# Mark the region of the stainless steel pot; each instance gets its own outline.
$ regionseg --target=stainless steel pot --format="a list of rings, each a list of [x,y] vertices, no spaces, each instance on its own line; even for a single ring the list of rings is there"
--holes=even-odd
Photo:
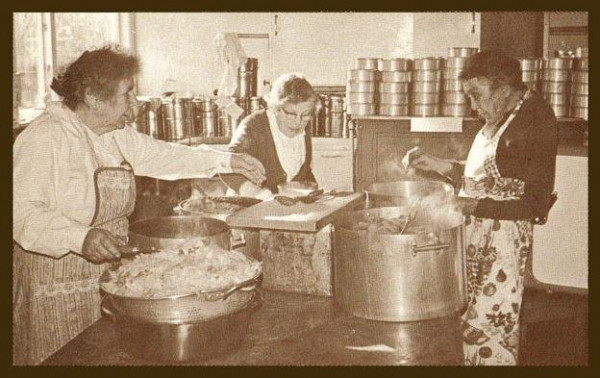
[[[355,229],[356,223],[374,215],[390,218],[408,214],[408,207],[389,207],[345,213],[335,224],[334,265],[334,299],[347,312],[355,316],[374,320],[389,321],[414,321],[446,316],[464,309],[467,303],[464,252],[464,217],[457,212],[455,219],[450,218],[429,228],[427,233],[417,234],[386,235]],[[418,218],[413,222],[419,222]]]
[[[447,195],[449,196],[453,194],[454,190],[452,186],[446,183],[439,181],[397,181],[393,182],[377,183],[371,185],[365,190],[366,194],[366,208],[397,206],[410,206],[416,199],[435,194]]]
[[[215,244],[229,251],[231,244],[230,237],[231,233],[228,225],[224,222],[219,220],[206,217],[196,216],[166,216],[144,219],[130,224],[129,231],[129,244],[142,250],[157,249],[172,249],[177,247],[190,238],[199,238]]]
[[[137,357],[147,360],[177,362],[192,361],[205,359],[231,351],[240,346],[247,335],[248,325],[252,314],[262,303],[260,295],[256,292],[248,304],[237,311],[209,319],[191,321],[182,323],[172,322],[163,322],[141,321],[121,313],[105,301],[102,306],[102,312],[115,323],[120,342],[123,349]]]

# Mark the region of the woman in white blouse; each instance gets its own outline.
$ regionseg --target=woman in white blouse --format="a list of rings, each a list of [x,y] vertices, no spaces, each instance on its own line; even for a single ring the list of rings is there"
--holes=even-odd
[[[105,262],[120,258],[128,228],[127,216],[133,212],[136,197],[134,174],[170,180],[211,176],[220,172],[237,172],[259,185],[264,179],[264,169],[256,159],[248,155],[219,152],[202,145],[196,148],[155,140],[126,126],[135,105],[134,77],[139,71],[139,59],[110,46],[92,51],[86,51],[52,82],[51,88],[64,99],[62,104],[51,105],[17,137],[13,151],[13,306],[13,351],[15,365],[38,364],[100,317],[99,275],[107,268]]]
[[[310,130],[305,130],[314,116],[320,105],[319,97],[303,75],[295,73],[282,74],[275,82],[267,98],[268,105],[267,109],[254,112],[245,118],[236,129],[229,146],[230,152],[241,152],[246,153],[258,159],[265,166],[266,176],[265,187],[275,194],[278,190],[277,185],[292,181],[301,181],[316,182],[311,167],[312,146]]]

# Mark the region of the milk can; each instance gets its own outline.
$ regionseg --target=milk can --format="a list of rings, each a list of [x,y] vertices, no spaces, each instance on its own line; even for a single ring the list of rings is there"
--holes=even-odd
[[[249,105],[248,114],[250,114],[254,112],[264,108],[263,102],[261,97],[257,96],[254,96],[250,98]]]
[[[218,124],[218,118],[217,105],[212,99],[206,98],[201,102],[201,112],[203,132],[204,137],[213,137],[217,136]]]
[[[331,131],[330,132],[330,137],[340,138],[344,136],[344,111],[343,107],[344,101],[343,97],[339,96],[331,96],[330,101],[331,101],[330,126]]]
[[[251,97],[257,95],[257,82],[258,62],[258,58],[247,58],[246,63],[239,67],[238,72],[238,77],[239,97]]]

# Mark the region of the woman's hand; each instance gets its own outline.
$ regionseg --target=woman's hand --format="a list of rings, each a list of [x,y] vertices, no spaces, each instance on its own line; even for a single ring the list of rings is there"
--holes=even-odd
[[[259,186],[264,182],[266,178],[265,174],[265,170],[261,162],[252,156],[248,154],[242,153],[232,153],[230,166],[233,172],[242,174],[255,184]]]
[[[403,166],[407,169],[414,168],[426,171],[433,171],[445,177],[452,169],[452,164],[449,162],[439,158],[429,155],[420,149],[420,147],[416,146],[408,151],[402,159]]]
[[[95,263],[99,263],[120,258],[121,254],[120,248],[124,247],[125,243],[121,241],[111,233],[105,230],[97,228],[92,228],[85,237],[82,249],[82,255],[89,261]]]

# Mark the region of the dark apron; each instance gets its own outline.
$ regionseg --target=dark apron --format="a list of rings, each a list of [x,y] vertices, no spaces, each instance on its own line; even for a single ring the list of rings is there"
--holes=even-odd
[[[58,259],[24,250],[14,242],[13,257],[13,364],[18,365],[36,365],[40,363],[100,318],[100,298],[98,281],[107,264],[95,264],[88,261],[78,254],[70,253]],[[133,169],[125,162],[121,167],[109,167],[99,168],[95,171],[94,178],[96,193],[96,207],[91,226],[107,230],[119,237],[126,237],[128,230],[128,216],[133,212],[135,203],[135,182]]]

